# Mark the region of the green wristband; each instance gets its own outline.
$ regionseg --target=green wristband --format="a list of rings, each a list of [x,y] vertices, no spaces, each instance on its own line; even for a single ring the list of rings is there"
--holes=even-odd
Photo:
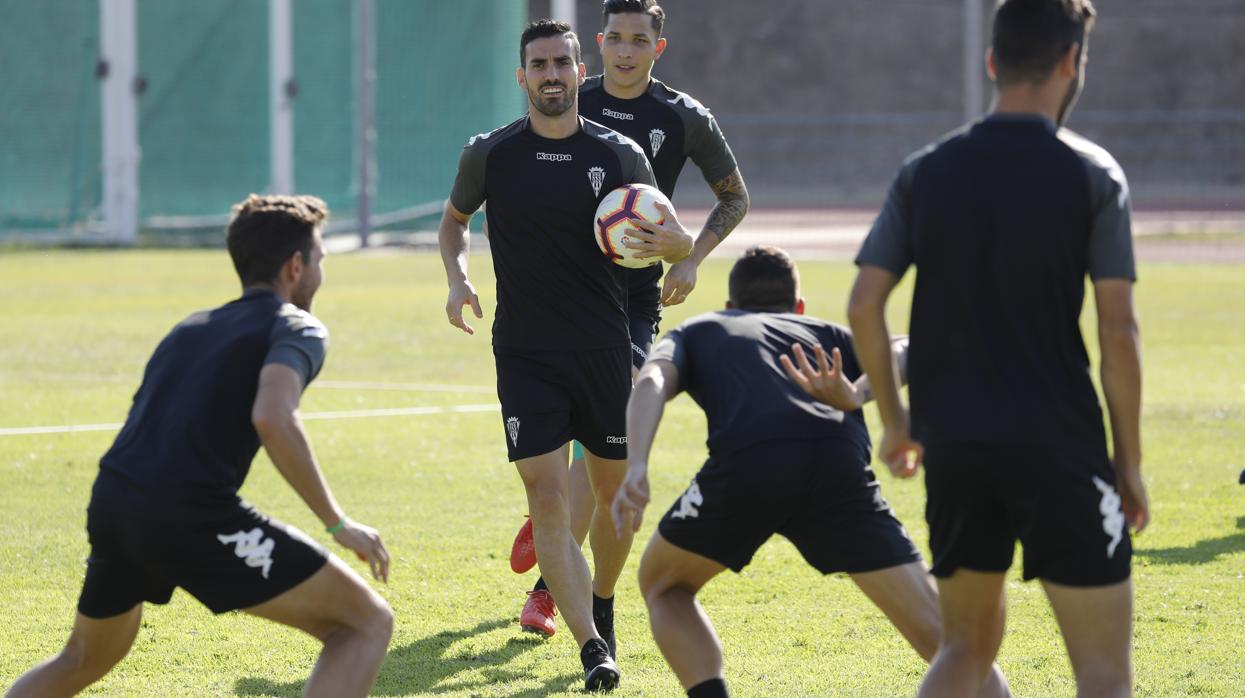
[[[344,529],[346,522],[346,518],[343,518],[333,525],[329,527],[326,527],[325,531],[330,534],[335,534],[340,531]]]

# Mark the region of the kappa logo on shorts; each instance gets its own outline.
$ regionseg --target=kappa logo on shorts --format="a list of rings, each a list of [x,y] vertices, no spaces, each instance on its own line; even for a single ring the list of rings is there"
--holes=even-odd
[[[1121,508],[1121,499],[1114,487],[1110,485],[1095,475],[1092,482],[1102,494],[1099,506],[1099,510],[1103,517],[1103,531],[1112,538],[1107,547],[1107,554],[1109,558],[1113,558],[1115,550],[1122,539],[1125,527],[1125,518]]]
[[[600,167],[590,167],[587,173],[595,195],[599,196],[600,192],[602,188],[605,176],[605,170]]]
[[[666,137],[665,132],[661,129],[653,128],[649,134],[652,156],[656,157]]]
[[[697,518],[699,513],[697,507],[703,505],[704,499],[697,482],[693,480],[691,485],[681,497],[679,509],[675,511],[671,514],[672,518]]]
[[[273,561],[270,556],[276,543],[270,538],[264,538],[264,532],[262,528],[256,527],[249,531],[241,531],[228,535],[221,534],[216,537],[224,545],[235,544],[234,554],[238,557],[244,559],[246,566],[262,568],[262,576],[267,580]]]
[[[627,445],[627,436],[606,436],[605,440],[606,444],[616,444]]]
[[[517,447],[517,438],[520,426],[520,421],[517,417],[511,416],[506,421],[506,426],[509,437],[515,447]]]

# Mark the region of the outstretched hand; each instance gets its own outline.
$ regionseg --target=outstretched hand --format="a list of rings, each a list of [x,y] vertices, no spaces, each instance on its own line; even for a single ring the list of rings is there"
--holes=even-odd
[[[345,518],[343,528],[333,534],[334,540],[343,546],[353,551],[360,561],[368,562],[373,578],[387,583],[388,577],[390,557],[376,529]]]
[[[634,256],[639,259],[658,257],[671,264],[679,262],[687,258],[692,251],[694,243],[692,235],[680,224],[673,209],[661,203],[654,203],[663,216],[664,222],[660,224],[633,217],[631,221],[637,228],[628,234],[635,239],[623,241],[623,246],[640,251]]]
[[[779,360],[789,378],[805,392],[816,400],[836,409],[849,412],[859,409],[865,400],[861,391],[842,374],[842,357],[839,348],[832,346],[830,358],[818,342],[813,347],[817,362],[817,368],[812,367],[802,346],[796,343],[791,346],[795,361],[786,355],[780,355]]]
[[[628,531],[637,532],[641,525],[644,511],[650,500],[649,487],[646,464],[629,465],[625,478],[618,488],[610,509],[611,516],[618,538],[623,538]]]

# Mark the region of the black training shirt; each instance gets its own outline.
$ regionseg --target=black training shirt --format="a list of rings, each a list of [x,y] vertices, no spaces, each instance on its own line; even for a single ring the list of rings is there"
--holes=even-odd
[[[737,170],[736,160],[716,121],[708,109],[689,95],[674,90],[653,78],[646,92],[639,97],[624,99],[612,96],[604,88],[602,75],[587,78],[580,90],[579,103],[580,113],[625,135],[640,145],[651,163],[658,188],[669,198],[673,198],[677,181],[688,158],[697,165],[706,181],[712,186]],[[656,285],[662,274],[662,265],[658,263],[652,267],[627,271],[632,307],[641,306],[642,312],[659,313],[659,290]]]
[[[628,183],[654,184],[651,168],[638,145],[620,134],[581,117],[581,128],[572,136],[554,141],[533,133],[526,116],[500,129],[473,137],[463,149],[450,203],[461,213],[475,212],[486,200],[490,247],[497,281],[497,306],[493,329],[494,346],[524,349],[598,349],[630,346],[622,269],[599,250],[594,235],[594,215],[599,202],[609,191]]]
[[[802,344],[811,358],[813,344],[820,343],[828,354],[834,346],[841,350],[844,375],[854,381],[861,373],[853,348],[848,329],[801,314],[725,310],[694,317],[667,333],[650,353],[649,360],[670,360],[678,370],[680,390],[686,390],[706,414],[709,430],[707,445],[711,456],[723,456],[764,441],[840,439],[858,446],[867,454],[871,445],[861,410],[845,414],[812,399],[790,380],[778,360],[781,355],[791,353],[792,343]]]
[[[877,266],[902,276],[910,264],[917,268],[910,328],[909,379],[914,437],[927,444],[975,443],[1104,449],[1104,426],[1079,325],[1087,274],[1093,279],[1135,279],[1128,184],[1118,163],[1099,146],[1038,116],[995,114],[915,153],[905,162],[855,262]]]
[[[101,462],[91,506],[136,513],[159,511],[184,512],[234,503],[260,445],[251,417],[260,371],[269,362],[291,366],[307,385],[322,368],[328,340],[327,329],[315,317],[282,300],[269,290],[252,289],[237,300],[212,310],[196,313],[180,323],[161,341],[149,361],[124,426]]]

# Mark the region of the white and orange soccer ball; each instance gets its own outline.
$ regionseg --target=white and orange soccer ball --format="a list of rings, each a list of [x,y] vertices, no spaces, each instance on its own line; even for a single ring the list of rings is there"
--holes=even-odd
[[[634,231],[639,229],[632,219],[641,219],[658,224],[665,224],[666,216],[655,206],[659,202],[669,210],[674,211],[670,201],[658,188],[644,184],[634,183],[619,187],[608,193],[601,201],[595,215],[594,226],[595,237],[599,248],[613,262],[626,268],[645,268],[661,262],[661,258],[656,256],[640,259],[634,256],[641,251],[626,246],[624,242],[634,239]]]

